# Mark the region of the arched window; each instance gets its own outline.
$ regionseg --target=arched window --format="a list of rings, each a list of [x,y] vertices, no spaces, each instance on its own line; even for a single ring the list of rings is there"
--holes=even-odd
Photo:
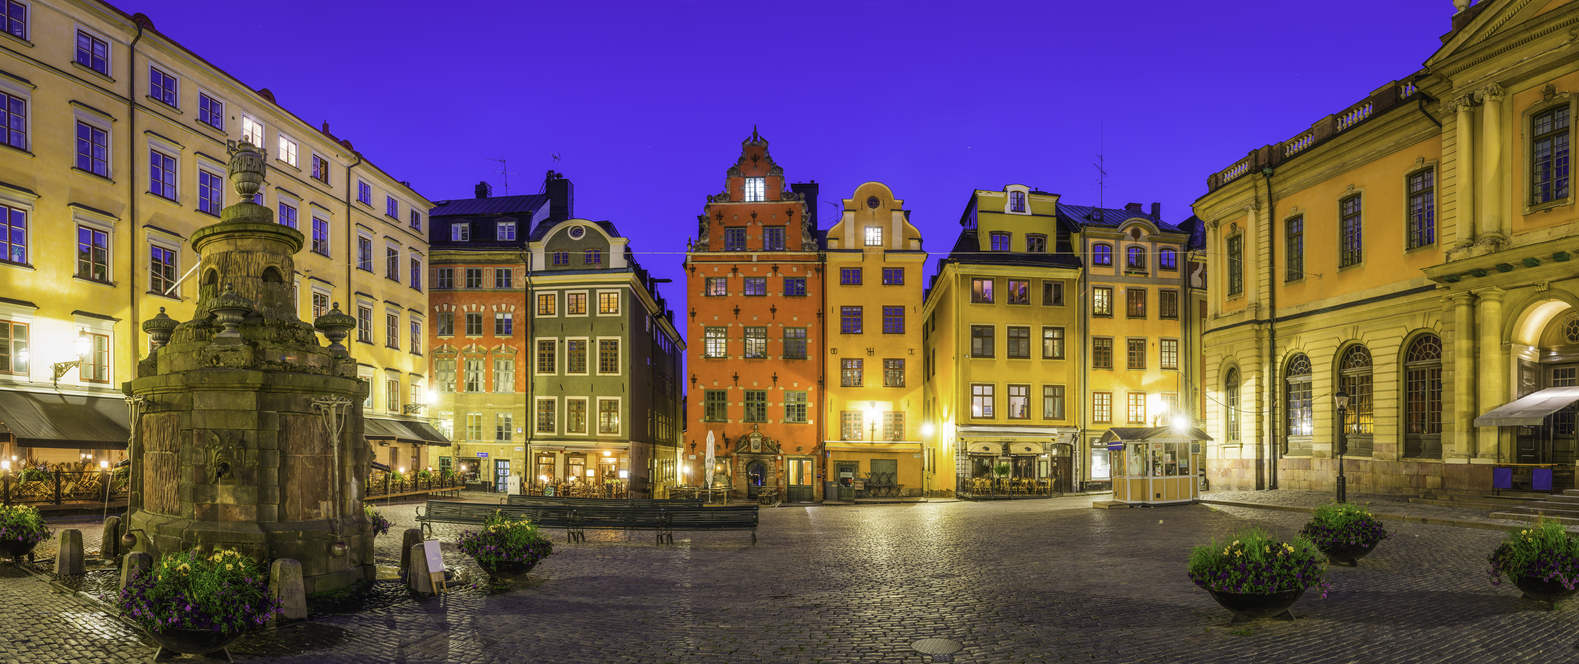
[[[1238,443],[1240,439],[1239,414],[1239,373],[1236,368],[1232,368],[1227,371],[1224,381],[1225,438],[1228,443]]]
[[[1287,418],[1288,454],[1294,456],[1308,456],[1311,452],[1311,438],[1313,431],[1312,369],[1308,356],[1299,353],[1291,359],[1285,374],[1285,387]]]
[[[1127,268],[1134,270],[1146,270],[1146,253],[1143,247],[1133,245],[1127,248]]]
[[[1159,269],[1166,271],[1173,271],[1177,270],[1177,253],[1174,249],[1168,248],[1163,248],[1158,252],[1159,260]]]
[[[1442,350],[1440,337],[1429,333],[1418,336],[1409,346],[1405,356],[1405,458],[1441,458],[1442,408]]]
[[[1340,389],[1348,394],[1348,403],[1344,421],[1344,432],[1348,439],[1348,455],[1367,457],[1372,453],[1371,439],[1374,427],[1372,380],[1372,359],[1367,347],[1356,345],[1345,351],[1339,363]]]
[[[1010,191],[1010,210],[1013,212],[1022,213],[1026,211],[1025,200],[1025,193],[1020,191]]]
[[[1098,243],[1093,246],[1092,253],[1092,264],[1102,266],[1112,266],[1112,246],[1104,243]]]

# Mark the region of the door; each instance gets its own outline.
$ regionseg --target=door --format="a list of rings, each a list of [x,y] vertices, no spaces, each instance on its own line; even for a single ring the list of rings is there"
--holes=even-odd
[[[792,458],[787,460],[788,468],[788,481],[785,499],[789,502],[804,502],[808,503],[814,501],[814,491],[813,484],[815,477],[812,458]]]
[[[1052,490],[1058,493],[1072,493],[1072,456],[1053,456],[1048,459],[1050,469]]]
[[[765,465],[761,460],[750,462],[746,468],[746,477],[747,499],[757,499],[759,492],[765,481],[766,469]]]
[[[494,459],[494,477],[495,491],[503,493],[508,493],[508,478],[510,474],[510,461],[507,459]]]
[[[898,459],[871,459],[870,464],[873,481],[886,492],[893,493],[898,490]]]
[[[839,500],[848,501],[855,500],[855,484],[859,466],[858,462],[850,461],[842,461],[837,463],[836,477],[839,487]]]
[[[577,482],[586,481],[586,461],[584,455],[576,454],[567,458],[567,470],[565,480],[571,482]]]

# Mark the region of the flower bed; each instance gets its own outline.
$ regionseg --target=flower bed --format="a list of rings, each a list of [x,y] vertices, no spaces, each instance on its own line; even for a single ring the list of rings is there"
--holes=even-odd
[[[1269,594],[1319,588],[1324,599],[1330,586],[1325,582],[1326,558],[1309,539],[1300,538],[1287,542],[1276,539],[1257,529],[1238,534],[1232,541],[1222,542],[1215,540],[1210,545],[1195,547],[1191,552],[1188,575],[1198,586],[1212,591],[1241,594]]]
[[[371,523],[374,536],[387,534],[391,527],[392,523],[386,518],[372,504],[364,504],[364,510],[365,514]]]
[[[125,589],[121,590],[118,603],[124,617],[151,633],[173,630],[195,630],[234,634],[263,626],[282,611],[281,602],[268,598],[268,572],[261,564],[231,549],[216,549],[211,552],[198,549],[164,555],[150,571],[134,570]]]
[[[461,552],[474,558],[480,567],[491,574],[504,571],[526,571],[553,553],[553,543],[541,534],[535,526],[525,519],[511,521],[497,510],[487,519],[481,531],[466,530],[458,537],[458,547]]]
[[[1579,541],[1569,535],[1563,526],[1556,522],[1542,520],[1532,528],[1510,533],[1488,558],[1490,565],[1488,572],[1494,585],[1499,585],[1504,576],[1528,593],[1521,581],[1538,581],[1548,584],[1554,583],[1571,595],[1579,586]]]
[[[1370,514],[1366,507],[1352,503],[1324,504],[1316,509],[1312,519],[1300,532],[1301,537],[1308,539],[1321,551],[1334,560],[1353,563],[1374,549],[1377,544],[1390,537],[1380,521]]]
[[[50,533],[37,509],[26,505],[0,506],[0,555],[15,556],[25,554],[40,542],[49,538]]]

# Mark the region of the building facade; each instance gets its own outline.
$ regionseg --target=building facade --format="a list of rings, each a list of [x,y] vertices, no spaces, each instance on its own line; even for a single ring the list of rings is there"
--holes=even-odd
[[[827,462],[844,500],[854,499],[857,481],[905,493],[926,490],[925,470],[933,463],[921,441],[921,419],[915,415],[921,406],[921,334],[922,276],[926,256],[919,231],[909,222],[909,212],[887,186],[873,181],[858,186],[850,199],[844,199],[842,217],[826,234],[824,261],[827,278],[824,317],[827,374],[822,420],[828,423],[824,443]]]
[[[824,426],[819,406],[823,401],[824,352],[823,325],[824,276],[815,216],[817,188],[815,182],[788,187],[782,170],[768,153],[768,141],[755,131],[741,144],[741,155],[727,171],[724,191],[709,196],[699,221],[698,236],[685,257],[690,304],[685,320],[691,341],[687,357],[689,404],[682,456],[682,480],[691,485],[723,484],[740,497],[754,496],[764,487],[777,488],[788,501],[820,501],[823,492],[816,479],[826,471],[822,445]],[[709,443],[719,461],[711,468],[704,468]]]
[[[400,423],[389,427],[368,426],[370,440],[435,439],[404,411],[420,400],[428,380],[424,351],[427,200],[323,127],[312,127],[278,103],[269,89],[253,89],[161,33],[145,14],[129,15],[105,3],[86,0],[30,0],[16,4],[0,50],[0,101],[5,107],[6,134],[0,145],[0,197],[0,406],[3,422],[71,417],[36,432],[4,431],[4,456],[50,462],[77,461],[85,454],[117,460],[125,446],[125,412],[119,388],[150,348],[140,325],[161,312],[184,321],[193,315],[199,280],[187,277],[197,258],[187,241],[193,231],[215,221],[228,200],[225,170],[230,144],[247,140],[265,150],[269,169],[257,200],[309,239],[293,276],[301,319],[310,320],[336,305],[360,322],[348,345],[370,389],[364,407],[370,418]],[[422,461],[409,442],[403,453],[377,455],[378,460],[415,466]],[[394,426],[405,433],[384,436]]]
[[[1579,284],[1572,279],[1568,238],[1579,232],[1568,170],[1579,65],[1565,55],[1569,27],[1579,21],[1579,3],[1491,0],[1463,8],[1451,17],[1451,30],[1421,70],[1385,85],[1292,138],[1263,147],[1208,178],[1208,191],[1193,207],[1207,225],[1209,251],[1225,258],[1212,264],[1204,339],[1208,429],[1217,439],[1208,462],[1209,475],[1218,487],[1331,489],[1341,428],[1348,483],[1358,491],[1406,493],[1437,489],[1488,490],[1498,464],[1527,463],[1555,471],[1557,485],[1571,486],[1575,448],[1572,399],[1553,397],[1547,406],[1504,408],[1522,398],[1573,385],[1579,329]],[[1348,397],[1340,422],[1335,396]]]

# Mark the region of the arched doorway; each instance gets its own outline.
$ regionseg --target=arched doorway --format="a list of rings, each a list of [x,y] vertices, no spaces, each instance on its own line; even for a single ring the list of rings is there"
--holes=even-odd
[[[1520,398],[1539,389],[1579,386],[1579,312],[1567,307],[1550,316],[1537,338],[1531,339],[1535,358],[1518,357],[1519,369],[1515,395]],[[1515,428],[1515,463],[1559,464],[1557,481],[1561,486],[1573,486],[1572,469],[1579,452],[1579,434],[1576,430],[1576,416],[1579,412],[1579,404],[1570,404],[1545,417],[1540,426],[1520,426]]]
[[[762,461],[758,460],[749,463],[745,468],[747,497],[751,499],[757,499],[761,487],[766,483],[766,466]]]

